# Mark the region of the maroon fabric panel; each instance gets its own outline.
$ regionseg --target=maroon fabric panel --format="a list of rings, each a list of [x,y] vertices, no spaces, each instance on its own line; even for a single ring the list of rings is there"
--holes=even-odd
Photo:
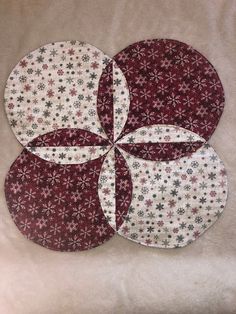
[[[69,251],[85,250],[100,245],[109,239],[114,235],[114,231],[107,222],[100,205],[98,194],[98,179],[104,157],[78,165],[60,165],[43,160],[24,149],[23,151],[10,168],[5,183],[5,194],[9,210],[18,228],[27,238],[43,246],[54,250]]]
[[[126,124],[122,134],[126,134],[140,127],[155,124],[168,124],[177,125],[192,131],[198,134],[207,140],[214,131],[217,125],[224,108],[224,93],[222,85],[215,69],[205,57],[191,47],[178,41],[172,40],[155,39],[153,40],[147,40],[135,43],[129,46],[117,54],[114,59],[124,74],[128,83],[131,97],[131,105]]]
[[[129,207],[132,199],[132,181],[130,172],[127,164],[124,158],[121,154],[117,148],[115,148],[115,179],[116,179],[115,183],[116,195],[115,194],[116,200],[116,223],[117,231],[122,224],[128,212]]]
[[[91,132],[86,130],[73,128],[66,128],[64,129],[60,129],[47,133],[43,135],[39,136],[30,142],[27,146],[31,147],[35,147],[62,146],[81,146],[110,145],[110,142],[102,137]]]
[[[190,155],[204,144],[201,142],[181,142],[177,143],[156,143],[122,144],[117,145],[127,152],[137,157],[148,160],[159,161],[163,161],[174,160],[180,158],[184,156]]]
[[[106,67],[103,72],[100,78],[98,90],[97,107],[97,111],[100,121],[101,124],[108,137],[112,142],[114,137],[113,134],[113,80],[113,69],[112,60]]]

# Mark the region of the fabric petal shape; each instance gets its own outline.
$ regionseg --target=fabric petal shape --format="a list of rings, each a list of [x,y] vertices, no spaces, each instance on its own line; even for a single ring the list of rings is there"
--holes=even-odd
[[[86,130],[73,128],[68,129],[64,128],[65,129],[60,129],[47,133],[43,135],[39,136],[27,144],[27,147],[53,147],[64,146],[68,147],[72,146],[106,146],[111,144],[108,139],[106,139],[96,134]]]
[[[131,201],[132,197],[132,183],[131,174],[128,165],[126,161],[120,152],[116,147],[115,149],[115,174],[116,182],[115,180],[116,198],[116,230],[118,230],[123,223],[125,218],[126,218]]]
[[[113,121],[113,65],[111,60],[102,73],[99,82],[98,92],[97,107],[97,112],[102,126],[107,135],[111,142],[112,141],[113,141],[114,126]]]
[[[183,142],[181,143],[160,143],[126,144],[119,144],[118,146],[127,152],[137,157],[141,158],[145,160],[161,161],[170,160],[174,160],[182,157],[187,155],[191,155],[195,151],[200,148],[204,144],[201,142]]]
[[[98,180],[101,167],[105,157],[100,158],[80,165],[60,165],[43,160],[24,149],[23,151],[10,168],[5,183],[5,195],[10,213],[14,221],[21,233],[31,240],[47,248],[62,251],[79,251],[89,249],[100,245],[111,238],[114,234],[114,230],[109,226],[101,208],[98,195]]]
[[[45,160],[59,164],[79,164],[87,162],[101,157],[107,153],[112,146],[98,146],[92,145],[94,146],[73,146],[75,147],[59,146],[55,147],[51,146],[47,147],[26,147],[30,152]]]
[[[117,54],[113,59],[124,74],[128,84],[131,99],[129,112],[127,121],[123,130],[122,136],[131,132],[140,127],[155,124],[167,124],[176,125],[197,133],[207,141],[214,131],[218,123],[224,108],[224,93],[222,85],[218,75],[215,69],[212,65],[204,56],[187,44],[175,40],[167,39],[154,39],[137,42],[129,46]]]
[[[64,128],[77,128],[85,129],[99,135],[106,136],[98,117],[96,108],[99,80],[103,70],[109,62],[110,58],[93,46],[79,41],[52,42],[31,52],[21,59],[12,71],[7,81],[4,95],[6,112],[12,129],[20,143],[25,146],[36,137],[54,130]]]
[[[195,151],[205,143],[205,140],[195,133],[180,127],[173,126],[169,125],[151,125],[146,127],[142,127],[126,135],[117,141],[118,146],[131,154],[143,159],[160,161],[177,159],[184,156],[189,155]]]
[[[137,158],[122,151],[131,172],[133,187],[133,195],[128,214],[118,233],[126,238],[144,245],[162,248],[171,248],[184,246],[194,241],[216,221],[220,216],[225,206],[227,197],[227,181],[226,172],[223,163],[209,144],[203,144],[205,145],[190,156],[181,158],[173,161],[148,161]]]
[[[108,137],[112,142],[116,141],[122,130],[126,122],[128,114],[130,102],[129,89],[124,75],[120,69],[114,61],[110,61],[106,68],[103,72],[100,79],[99,84],[98,95],[97,110],[103,129],[105,130]]]
[[[127,120],[129,110],[130,102],[130,96],[127,82],[125,77],[121,70],[113,60],[113,109],[114,131],[114,141],[117,141],[122,131]]]
[[[102,156],[108,152],[111,146],[109,140],[102,137],[91,132],[85,130],[77,129],[61,129],[39,136],[29,143],[26,148],[32,153],[45,160],[57,163],[58,164],[78,164],[86,162],[91,160],[96,159]]]
[[[122,155],[117,148],[113,147],[107,155],[104,161],[100,175],[99,180],[99,188],[98,195],[99,193],[100,202],[107,220],[111,226],[114,230],[118,230],[124,221],[125,217],[126,217],[131,200],[132,192],[132,185],[131,176],[126,162]]]
[[[101,206],[108,222],[113,229],[116,230],[116,191],[115,187],[116,187],[115,183],[116,179],[115,174],[115,155],[114,146],[108,153],[103,163],[100,174],[99,178],[98,193],[100,201]]]
[[[178,126],[170,125],[156,124],[146,126],[139,128],[134,131],[129,133],[118,140],[117,143],[131,144],[134,143],[154,143],[159,142],[157,143],[180,142],[195,142],[199,141],[201,142],[205,142],[205,140],[197,134]]]

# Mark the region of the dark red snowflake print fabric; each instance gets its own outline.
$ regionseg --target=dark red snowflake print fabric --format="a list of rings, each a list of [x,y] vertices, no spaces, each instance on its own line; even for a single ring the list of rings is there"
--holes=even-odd
[[[75,129],[69,128],[71,129],[58,129],[41,136],[39,136],[26,145],[29,147],[53,147],[64,146],[68,147],[73,146],[103,146],[110,145],[110,142],[102,137],[86,130],[80,129]]]
[[[48,162],[36,156],[25,149],[12,165],[5,182],[5,190],[7,203],[14,221],[21,232],[31,240],[48,248],[56,250],[67,251],[83,250],[95,247],[103,243],[109,239],[114,235],[114,231],[109,225],[104,215],[99,201],[98,192],[98,178],[104,157],[86,163],[75,165],[61,165],[54,163]]]
[[[113,111],[113,64],[111,60],[100,77],[98,89],[98,95],[99,95],[97,103],[97,112],[102,126],[110,140],[113,141],[113,132],[114,134],[113,125],[113,118],[114,120]]]
[[[179,126],[196,133],[208,140],[215,129],[217,125],[224,108],[224,93],[223,88],[216,71],[209,61],[198,52],[191,47],[183,43],[173,40],[146,40],[131,45],[120,52],[114,57],[115,62],[124,74],[128,84],[131,98],[129,114],[124,128],[121,134],[126,134],[140,127],[155,124],[169,124]]]
[[[154,160],[165,161],[177,159],[187,155],[191,155],[195,151],[202,146],[202,142],[183,142],[179,143],[147,143],[123,144],[119,144],[119,147],[133,155],[142,158],[149,160]]]
[[[205,57],[188,45],[177,41],[160,39],[143,41],[131,45],[120,52],[112,59],[93,46],[77,41],[51,43],[28,54],[14,68],[7,81],[5,93],[5,107],[9,122],[17,138],[24,147],[23,151],[11,167],[5,182],[5,191],[8,208],[17,227],[27,238],[47,248],[63,251],[81,251],[101,245],[116,233],[128,239],[144,245],[165,248],[182,247],[194,241],[219,218],[226,204],[227,192],[227,179],[224,165],[214,150],[207,142],[217,125],[224,107],[224,92],[216,71]]]

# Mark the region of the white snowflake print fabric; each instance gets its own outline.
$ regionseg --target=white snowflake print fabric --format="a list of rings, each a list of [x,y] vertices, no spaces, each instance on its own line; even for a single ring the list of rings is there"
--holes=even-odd
[[[76,41],[74,42],[60,42],[52,43],[35,50],[24,57],[15,67],[8,78],[5,91],[6,112],[11,126],[18,140],[25,146],[33,139],[38,136],[60,128],[81,128],[106,137],[105,133],[101,127],[97,114],[96,108],[98,85],[101,74],[110,60],[111,59],[92,45]]]
[[[224,91],[217,72],[208,60],[190,46],[177,41],[165,39],[153,39],[132,44],[111,58],[92,45],[77,41],[56,42],[41,47],[23,57],[14,68],[8,78],[5,91],[5,109],[11,128],[24,149],[11,167],[5,182],[5,194],[10,213],[19,230],[29,239],[47,248],[62,251],[77,251],[86,250],[102,244],[116,234],[143,245],[160,248],[178,248],[191,243],[204,233],[220,216],[225,207],[227,196],[227,176],[223,163],[215,151],[207,142],[217,125],[224,107]]]
[[[159,162],[142,160],[123,152],[131,173],[133,185],[133,192],[128,214],[118,233],[123,236],[141,244],[163,248],[169,247],[169,248],[185,246],[195,240],[219,218],[225,206],[227,195],[227,184],[225,168],[223,164],[213,149],[209,144],[205,144],[189,157],[183,157],[179,159],[171,161],[163,161]]]

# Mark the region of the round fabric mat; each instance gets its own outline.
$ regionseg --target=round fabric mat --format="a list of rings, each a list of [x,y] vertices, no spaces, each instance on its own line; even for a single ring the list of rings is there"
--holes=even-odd
[[[224,108],[224,93],[222,85],[216,71],[209,61],[201,54],[190,46],[176,40],[162,39],[153,39],[135,43],[129,46],[120,52],[113,58],[118,66],[124,74],[128,84],[131,100],[128,118],[122,133],[126,134],[140,127],[155,124],[167,124],[176,125],[197,133],[205,139],[208,140],[215,129],[217,125]]]
[[[84,250],[92,248],[102,244],[113,236],[115,232],[109,225],[104,215],[100,205],[98,194],[98,179],[104,157],[99,158],[85,163],[74,165],[61,165],[43,160],[25,149],[23,151],[10,168],[5,183],[5,193],[8,207],[15,223],[21,232],[29,239],[45,247],[56,250],[65,251],[71,251]]]
[[[194,241],[216,221],[220,216],[225,206],[227,197],[227,181],[226,172],[223,164],[213,149],[209,144],[205,144],[190,156],[171,161],[149,161],[134,157],[124,152],[123,155],[128,165],[133,183],[132,198],[127,217],[117,233],[134,241],[145,245],[162,248],[171,248],[184,246]]]
[[[95,47],[83,42],[75,41],[68,41],[64,42],[55,42],[41,47],[23,57],[12,71],[6,83],[5,96],[5,102],[6,112],[12,129],[20,143],[25,146],[33,139],[40,135],[62,128],[81,128],[106,137],[98,118],[96,109],[99,79],[103,71],[110,60],[105,54]]]

